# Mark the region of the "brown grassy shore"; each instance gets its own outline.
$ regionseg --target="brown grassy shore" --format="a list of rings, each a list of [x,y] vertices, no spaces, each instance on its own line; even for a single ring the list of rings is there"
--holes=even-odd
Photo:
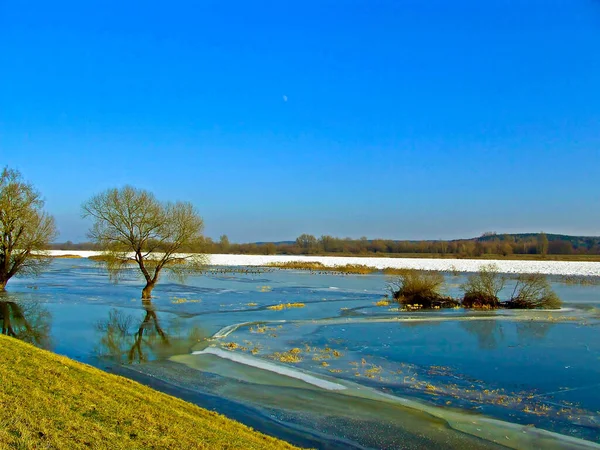
[[[292,445],[254,431],[248,427],[218,414],[154,390],[129,379],[113,375],[0,334],[0,448],[43,448],[66,449],[86,448],[109,449],[266,449],[294,449]]]

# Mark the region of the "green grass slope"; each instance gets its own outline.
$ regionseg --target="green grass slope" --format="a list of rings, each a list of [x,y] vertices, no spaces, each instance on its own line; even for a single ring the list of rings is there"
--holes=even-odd
[[[289,444],[254,431],[250,428],[223,416],[154,390],[131,380],[117,376],[35,347],[0,334],[0,448],[28,449],[33,448],[74,449],[80,448],[113,449],[288,449],[296,448]]]

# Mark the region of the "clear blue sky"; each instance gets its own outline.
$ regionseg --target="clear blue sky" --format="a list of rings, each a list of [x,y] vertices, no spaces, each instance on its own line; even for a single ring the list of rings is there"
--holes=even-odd
[[[103,189],[128,184],[152,190],[161,200],[191,200],[204,217],[209,237],[227,233],[232,241],[292,239],[302,233],[411,239],[468,237],[485,232],[542,231],[600,235],[600,2],[591,0],[353,1],[173,1],[169,2],[79,1],[0,1],[0,165],[18,169],[45,195],[47,210],[56,216],[62,240],[84,241],[88,223],[80,219],[80,203]]]

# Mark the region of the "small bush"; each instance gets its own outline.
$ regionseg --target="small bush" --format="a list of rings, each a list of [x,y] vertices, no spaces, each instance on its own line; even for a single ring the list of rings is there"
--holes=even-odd
[[[305,304],[303,303],[294,302],[294,303],[281,304],[269,306],[267,306],[267,309],[272,310],[281,310],[293,308],[300,308],[305,307]]]
[[[498,295],[505,285],[506,278],[498,272],[498,268],[495,264],[489,264],[481,267],[479,272],[470,276],[467,281],[460,287],[464,292],[464,296],[462,302],[462,306],[466,308],[480,308],[485,309],[498,308],[501,304]]]
[[[550,309],[559,309],[562,304],[561,300],[551,288],[546,276],[542,274],[537,273],[535,274],[522,274],[517,277],[517,281],[510,300],[504,302],[503,306],[515,309],[533,309],[537,308]]]
[[[455,306],[458,302],[448,297],[444,297],[440,292],[445,277],[440,273],[435,271],[420,271],[419,270],[407,270],[395,281],[390,283],[389,288],[394,299],[403,306],[419,304],[422,308],[445,307]]]
[[[461,304],[464,308],[481,309],[495,309],[501,306],[500,300],[495,296],[490,296],[484,293],[480,292],[465,292],[464,296],[462,300]]]

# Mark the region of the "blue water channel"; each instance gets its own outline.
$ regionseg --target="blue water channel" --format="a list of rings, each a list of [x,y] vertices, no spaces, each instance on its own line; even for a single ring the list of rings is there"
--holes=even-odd
[[[16,336],[83,362],[133,378],[231,416],[254,427],[305,446],[324,448],[485,448],[587,448],[600,443],[600,285],[567,285],[554,278],[553,287],[565,303],[561,311],[514,311],[476,312],[461,310],[403,312],[383,300],[389,278],[382,274],[354,275],[248,268],[219,268],[206,274],[191,277],[183,284],[163,277],[150,303],[140,300],[141,281],[133,271],[116,284],[109,282],[106,272],[90,259],[57,259],[41,278],[12,280],[0,301],[19,306],[23,317],[12,317]],[[446,274],[446,293],[456,296],[465,277]]]

